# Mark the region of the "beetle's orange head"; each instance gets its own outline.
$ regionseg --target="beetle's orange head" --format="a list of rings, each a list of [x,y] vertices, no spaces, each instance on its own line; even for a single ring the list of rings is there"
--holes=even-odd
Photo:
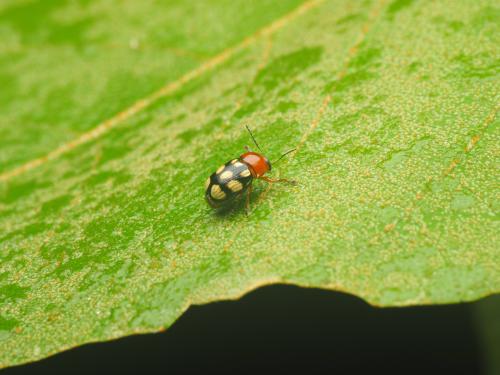
[[[266,157],[261,154],[254,152],[247,152],[242,154],[239,159],[250,167],[250,170],[254,178],[258,178],[262,176],[266,173],[271,170],[271,165],[269,161]]]

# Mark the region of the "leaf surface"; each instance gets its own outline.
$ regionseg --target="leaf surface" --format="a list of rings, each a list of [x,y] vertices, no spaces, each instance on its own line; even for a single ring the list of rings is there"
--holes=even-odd
[[[133,2],[82,1],[76,4],[63,2],[3,3],[0,8],[0,33],[6,40],[0,54],[0,79],[7,91],[1,91],[0,142],[0,366],[7,366],[38,359],[76,345],[168,328],[189,305],[236,297],[260,285],[280,282],[345,291],[380,306],[450,303],[474,300],[500,291],[498,200],[495,172],[498,164],[499,11],[492,0],[425,2],[410,1],[204,2],[176,2],[167,6]],[[271,161],[292,146],[298,150],[273,168],[272,176],[299,179],[298,187],[256,181],[248,218],[241,206],[223,216],[213,213],[203,200],[203,185],[207,177],[223,163],[238,156],[250,141],[243,125],[249,124]],[[36,6],[43,22],[32,19]]]

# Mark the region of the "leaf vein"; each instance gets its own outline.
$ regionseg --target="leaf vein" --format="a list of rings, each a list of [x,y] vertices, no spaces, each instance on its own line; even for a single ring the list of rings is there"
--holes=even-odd
[[[0,182],[4,182],[42,165],[49,161],[57,158],[82,145],[92,141],[100,137],[136,114],[150,106],[158,100],[171,94],[179,89],[187,83],[209,71],[226,61],[236,53],[246,48],[254,43],[262,37],[271,35],[285,26],[298,17],[304,14],[308,11],[321,4],[325,0],[309,0],[285,15],[260,29],[237,44],[224,50],[201,65],[185,74],[177,80],[169,83],[159,89],[148,96],[137,101],[132,105],[121,112],[99,124],[89,131],[49,152],[43,156],[33,159],[11,170],[0,174]]]

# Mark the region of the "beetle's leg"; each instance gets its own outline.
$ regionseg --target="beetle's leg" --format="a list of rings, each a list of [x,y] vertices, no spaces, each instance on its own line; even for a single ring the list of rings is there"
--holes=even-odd
[[[250,184],[247,189],[246,202],[245,209],[246,207],[246,214],[249,215],[250,210],[250,198],[252,191],[252,184]]]
[[[279,182],[288,183],[293,185],[297,185],[297,181],[293,180],[285,179],[272,179],[266,176],[261,176],[259,178],[269,183],[275,183]]]

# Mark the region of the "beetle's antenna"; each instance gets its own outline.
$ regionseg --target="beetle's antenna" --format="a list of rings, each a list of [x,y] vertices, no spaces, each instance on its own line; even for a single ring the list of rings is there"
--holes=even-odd
[[[261,152],[263,153],[262,149],[261,149],[253,135],[250,129],[246,124],[245,126],[249,133],[254,143]]]
[[[285,156],[296,150],[296,148],[289,150],[280,156],[276,161],[272,162],[273,165],[280,161]]]

